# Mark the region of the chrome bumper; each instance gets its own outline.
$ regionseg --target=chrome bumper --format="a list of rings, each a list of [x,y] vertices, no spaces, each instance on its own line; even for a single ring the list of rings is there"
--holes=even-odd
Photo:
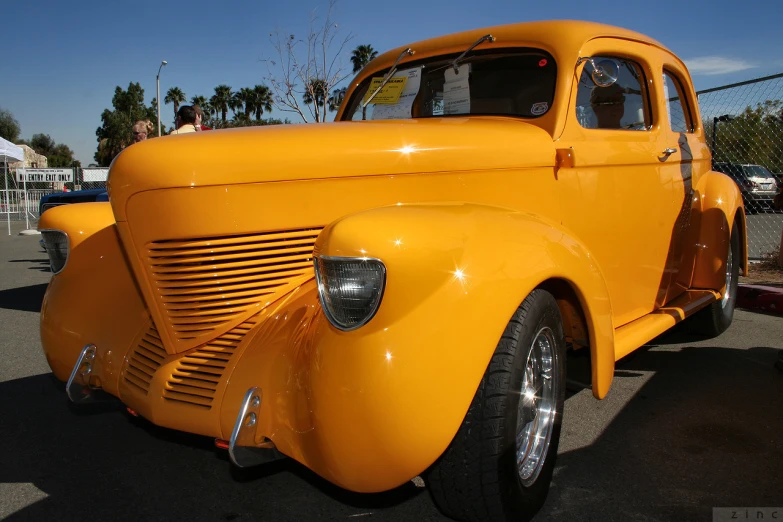
[[[285,457],[276,448],[272,440],[266,439],[259,444],[255,443],[259,411],[261,406],[262,392],[258,387],[252,387],[246,393],[234,426],[229,443],[229,453],[231,461],[239,467],[251,467],[280,459]]]
[[[92,387],[89,383],[89,377],[92,372],[97,350],[96,346],[92,344],[88,344],[82,350],[76,362],[66,385],[66,392],[71,401],[78,404],[105,402],[119,402],[117,398],[96,387]]]

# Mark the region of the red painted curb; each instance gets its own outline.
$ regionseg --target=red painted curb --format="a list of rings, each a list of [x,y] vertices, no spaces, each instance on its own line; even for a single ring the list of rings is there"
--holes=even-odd
[[[753,311],[758,311],[776,315],[783,316],[783,288],[759,285],[738,285],[736,307]]]

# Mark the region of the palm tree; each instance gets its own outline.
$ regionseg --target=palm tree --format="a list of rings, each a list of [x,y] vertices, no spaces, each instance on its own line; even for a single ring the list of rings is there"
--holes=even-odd
[[[314,78],[309,80],[309,84],[303,95],[303,102],[306,104],[310,104],[315,102],[318,106],[325,106],[327,96],[326,85],[326,80]]]
[[[238,114],[243,113],[243,109],[245,105],[244,96],[241,91],[232,93],[231,99],[229,103],[229,106],[233,113],[235,118]]]
[[[353,72],[355,73],[359,71],[379,54],[373,49],[371,45],[359,45],[352,52],[351,61],[353,64]]]
[[[165,104],[174,103],[174,115],[175,121],[177,115],[180,104],[186,101],[186,95],[182,90],[177,87],[173,87],[168,90],[166,95],[164,99]]]
[[[196,105],[197,105],[203,109],[201,110],[206,110],[205,108],[208,103],[208,100],[203,96],[194,96],[190,99],[190,103],[195,106]]]
[[[260,120],[265,109],[268,113],[272,111],[272,97],[270,89],[265,85],[256,85],[252,90],[252,107],[255,113],[256,122]]]
[[[226,85],[220,85],[215,88],[215,95],[209,100],[216,112],[220,111],[222,122],[225,124],[227,120],[227,112],[232,102],[233,97],[230,86]]]
[[[345,96],[347,90],[346,86],[342,88],[334,89],[328,99],[328,105],[329,111],[333,112],[338,110]]]

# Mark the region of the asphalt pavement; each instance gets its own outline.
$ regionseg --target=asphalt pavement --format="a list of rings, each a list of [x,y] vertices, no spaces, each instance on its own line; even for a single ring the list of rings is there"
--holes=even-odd
[[[262,468],[243,470],[235,469],[210,439],[158,428],[118,410],[81,411],[70,407],[60,383],[54,383],[41,350],[38,326],[40,304],[50,275],[46,255],[38,246],[38,236],[17,236],[24,224],[13,223],[13,235],[0,234],[0,476],[0,519],[11,521],[36,520],[104,520],[285,521],[340,520],[428,521],[447,520],[438,513],[426,489],[409,485],[378,495],[353,494],[331,485],[291,460],[279,461]],[[698,342],[689,336],[686,323],[619,362],[608,399],[595,401],[589,391],[574,384],[566,403],[560,452],[550,495],[535,521],[710,521],[714,506],[783,507],[783,376],[773,365],[783,344],[783,318],[738,310],[732,328],[716,339]],[[578,359],[571,362],[575,371],[581,365]]]

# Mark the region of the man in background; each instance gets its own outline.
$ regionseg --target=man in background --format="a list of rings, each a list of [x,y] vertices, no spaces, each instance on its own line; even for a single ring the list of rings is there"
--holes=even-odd
[[[182,105],[177,112],[176,122],[177,128],[170,133],[170,135],[189,133],[197,131],[196,124],[197,114],[195,108],[189,105]]]
[[[204,112],[199,105],[193,105],[196,112],[196,117],[195,126],[197,131],[213,130],[213,129],[202,124]]]
[[[625,97],[623,89],[618,84],[613,84],[607,87],[594,87],[591,92],[590,103],[597,120],[597,128],[602,129],[621,129],[621,121],[624,115],[624,109]]]

